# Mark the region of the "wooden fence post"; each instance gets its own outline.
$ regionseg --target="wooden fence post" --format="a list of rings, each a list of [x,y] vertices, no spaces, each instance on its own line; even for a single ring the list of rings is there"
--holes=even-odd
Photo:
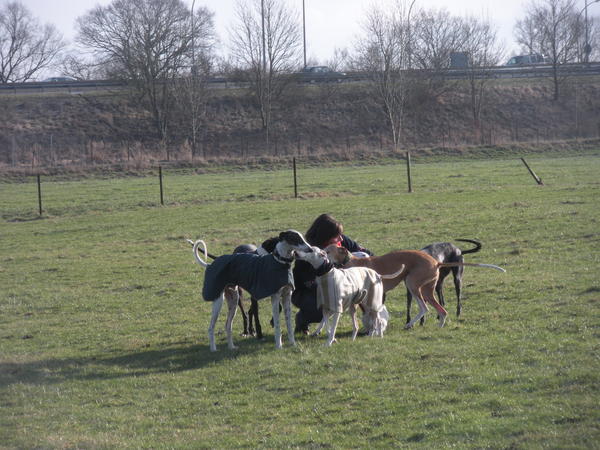
[[[37,174],[37,178],[38,196],[39,216],[42,216],[43,209],[42,208],[42,204],[41,185],[41,181],[40,176],[41,175]]]
[[[159,175],[160,193],[160,201],[162,206],[164,206],[163,189],[163,185],[162,168],[163,167],[159,166]]]
[[[407,152],[406,155],[407,174],[408,182],[408,192],[410,193],[414,192],[412,190],[411,169],[411,159],[410,152]]]
[[[530,167],[527,163],[524,158],[521,158],[521,160],[524,164],[533,178],[534,178],[538,185],[543,185],[543,183],[541,179],[535,173]]]
[[[293,157],[293,169],[294,187],[294,195],[296,199],[298,197],[297,186],[297,176],[296,163],[296,159],[297,158]]]

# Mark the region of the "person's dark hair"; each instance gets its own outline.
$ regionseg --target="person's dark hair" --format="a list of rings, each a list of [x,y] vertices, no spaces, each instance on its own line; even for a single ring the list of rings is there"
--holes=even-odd
[[[324,244],[331,239],[343,233],[343,227],[341,223],[328,214],[323,214],[317,217],[306,233],[307,242],[311,245],[322,248],[323,244]]]

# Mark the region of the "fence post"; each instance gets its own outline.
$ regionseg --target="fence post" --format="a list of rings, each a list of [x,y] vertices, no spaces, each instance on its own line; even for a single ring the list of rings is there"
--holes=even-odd
[[[162,168],[163,167],[159,166],[159,176],[160,194],[160,201],[162,206],[164,206],[163,191],[163,183],[162,172]]]
[[[530,173],[537,183],[539,185],[543,185],[543,183],[542,181],[535,173],[530,167],[527,163],[524,158],[521,158],[521,160],[524,164]]]
[[[39,216],[42,216],[43,209],[42,208],[42,204],[41,185],[41,181],[40,176],[41,175],[37,174],[37,180],[38,196]]]
[[[407,152],[406,155],[407,174],[408,182],[408,192],[410,193],[414,192],[412,190],[411,169],[411,159],[410,152]]]
[[[296,199],[298,197],[297,188],[297,176],[296,163],[296,159],[297,158],[293,157],[293,169],[294,187],[294,195]]]

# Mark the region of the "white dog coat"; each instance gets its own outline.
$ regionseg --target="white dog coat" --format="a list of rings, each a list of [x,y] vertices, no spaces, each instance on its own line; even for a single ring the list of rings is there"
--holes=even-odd
[[[317,308],[322,306],[329,311],[341,313],[347,310],[352,303],[357,304],[365,301],[369,308],[377,312],[381,311],[383,289],[381,286],[381,278],[379,274],[373,270],[365,267],[354,267],[346,269],[340,269],[332,268],[329,272],[317,277]],[[379,284],[378,293],[375,285]]]

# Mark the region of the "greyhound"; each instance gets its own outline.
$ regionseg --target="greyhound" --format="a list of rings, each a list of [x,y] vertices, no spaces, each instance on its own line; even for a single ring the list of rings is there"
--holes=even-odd
[[[332,322],[328,332],[328,338],[325,345],[330,347],[335,340],[336,327],[343,312],[348,311],[351,316],[353,328],[352,341],[356,338],[358,331],[358,325],[356,319],[356,305],[361,305],[363,309],[363,322],[370,337],[375,335],[383,337],[389,318],[389,314],[383,303],[383,288],[382,279],[386,278],[391,279],[397,277],[403,271],[404,265],[394,274],[386,275],[379,274],[374,270],[364,267],[354,267],[347,269],[338,269],[329,261],[326,253],[314,246],[311,253],[296,251],[296,259],[305,260],[315,268],[317,277],[317,305],[322,307],[323,318],[313,335],[318,335],[332,316]]]
[[[477,252],[482,248],[482,244],[476,240],[464,239],[455,239],[458,241],[471,243],[475,245],[473,249],[462,250],[450,242],[434,243],[422,248],[421,251],[425,252],[441,263],[460,262],[464,262],[463,255]],[[442,267],[439,271],[439,277],[435,289],[437,295],[441,305],[445,307],[445,300],[443,294],[443,283],[445,278],[452,272],[457,299],[457,310],[456,314],[459,318],[462,309],[461,300],[462,277],[464,269],[463,265],[454,267]],[[406,323],[409,323],[411,319],[410,311],[411,307],[412,295],[407,288],[407,316]],[[424,316],[419,323],[423,326],[424,320]]]
[[[243,301],[243,291],[238,285],[238,307],[242,315],[243,323],[243,329],[242,336],[247,336],[254,335],[260,341],[263,337],[262,329],[259,317],[259,312],[258,299],[250,295],[250,307],[247,312],[244,308]],[[233,253],[245,253],[256,254],[260,256],[266,255],[273,252],[280,238],[273,237],[266,240],[258,247],[252,244],[241,244],[234,249]],[[226,297],[230,295],[236,295],[228,288],[225,293]],[[207,252],[207,256],[213,260],[218,257]],[[193,246],[195,241],[187,239],[185,240]],[[271,318],[271,326],[273,326],[273,321]]]
[[[426,253],[418,250],[394,251],[378,257],[356,258],[344,248],[331,245],[325,249],[332,262],[345,268],[358,266],[367,267],[375,270],[379,273],[389,273],[405,265],[405,270],[397,277],[391,280],[383,279],[383,285],[386,292],[392,289],[404,280],[407,287],[417,300],[420,310],[416,317],[406,324],[405,328],[412,328],[416,322],[422,318],[428,310],[427,303],[431,304],[438,312],[439,326],[443,327],[445,323],[447,312],[437,301],[434,294],[435,288],[439,275],[440,268],[446,267],[469,266],[492,268],[504,272],[503,268],[494,265],[458,262],[446,263],[441,263]]]
[[[235,349],[232,336],[232,324],[239,298],[238,286],[244,289],[257,299],[271,296],[275,333],[275,345],[278,349],[282,347],[281,330],[279,316],[279,306],[281,302],[285,314],[289,344],[295,345],[294,333],[291,321],[291,296],[294,286],[291,267],[294,257],[294,249],[312,253],[312,249],[301,233],[294,230],[288,230],[280,233],[277,244],[273,253],[261,256],[253,254],[241,253],[217,257],[211,264],[206,263],[207,255],[206,244],[201,239],[194,242],[193,253],[197,263],[206,269],[202,294],[205,300],[213,302],[211,319],[208,332],[209,338],[209,347],[211,351],[217,351],[214,335],[214,328],[224,300],[227,297],[228,309],[226,328],[229,349]],[[202,245],[205,260],[200,257],[199,249]]]

